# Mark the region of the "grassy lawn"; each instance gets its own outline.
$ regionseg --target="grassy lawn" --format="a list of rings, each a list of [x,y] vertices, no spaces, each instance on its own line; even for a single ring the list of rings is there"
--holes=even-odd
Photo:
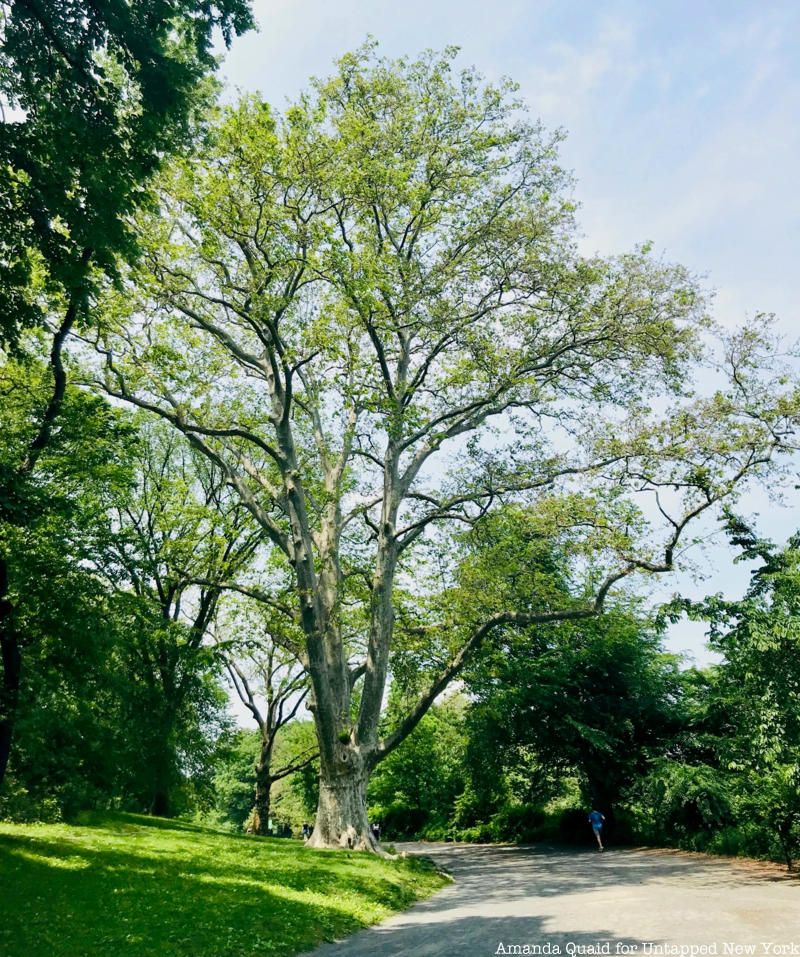
[[[182,823],[122,815],[92,826],[48,825],[17,825],[0,823],[0,953],[5,957],[157,957],[248,957],[297,954],[323,940],[343,936],[407,906],[441,888],[446,880],[418,860],[385,861],[355,852],[307,850],[297,841],[238,836]]]

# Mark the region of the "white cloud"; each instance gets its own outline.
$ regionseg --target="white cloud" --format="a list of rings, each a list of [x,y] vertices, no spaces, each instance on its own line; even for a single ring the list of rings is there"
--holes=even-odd
[[[613,84],[618,93],[624,96],[642,70],[643,64],[637,50],[634,26],[631,21],[618,18],[606,18],[592,37],[581,45],[558,42],[553,43],[540,54],[542,62],[533,62],[527,74],[519,78],[534,110],[548,125],[569,127],[594,111],[605,84]]]

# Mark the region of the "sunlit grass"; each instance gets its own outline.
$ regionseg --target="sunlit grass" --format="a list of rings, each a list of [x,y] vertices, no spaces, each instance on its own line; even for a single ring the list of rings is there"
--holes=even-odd
[[[29,957],[46,954],[55,957],[162,957],[255,957],[259,955],[290,956],[379,920],[442,887],[445,879],[417,861],[386,861],[355,852],[308,850],[295,841],[236,836],[190,825],[123,815],[91,826],[0,824],[0,953],[5,957]]]

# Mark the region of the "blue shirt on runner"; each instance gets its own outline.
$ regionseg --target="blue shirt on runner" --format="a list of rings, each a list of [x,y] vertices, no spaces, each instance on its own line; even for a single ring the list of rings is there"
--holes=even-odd
[[[604,816],[598,811],[592,810],[589,815],[588,820],[591,824],[594,829],[600,829],[604,820]]]

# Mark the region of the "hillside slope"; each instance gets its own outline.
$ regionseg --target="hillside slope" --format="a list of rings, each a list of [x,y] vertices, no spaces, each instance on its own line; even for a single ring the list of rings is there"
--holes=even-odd
[[[5,957],[109,957],[257,957],[294,955],[325,939],[339,937],[379,920],[442,887],[446,880],[417,860],[386,861],[358,853],[309,851],[295,841],[238,836],[178,822],[125,815],[92,826],[0,824],[0,953]]]

